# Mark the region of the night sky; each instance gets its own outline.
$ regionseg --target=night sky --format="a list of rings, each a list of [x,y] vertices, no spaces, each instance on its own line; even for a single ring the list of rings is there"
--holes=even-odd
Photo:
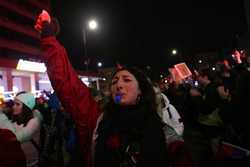
[[[70,60],[75,68],[81,70],[85,70],[84,60],[83,35],[82,31],[84,23],[89,18],[95,17],[99,23],[99,28],[97,32],[88,32],[87,41],[87,55],[91,60],[91,65],[90,69],[96,69],[96,62],[102,60],[104,67],[112,67],[118,62],[130,66],[138,66],[142,68],[149,66],[156,71],[167,71],[168,66],[183,60],[188,61],[194,58],[197,53],[212,51],[219,51],[236,47],[238,38],[247,32],[243,2],[242,0],[235,0],[231,1],[223,0],[216,1],[180,0],[169,1],[145,0],[110,0],[106,1],[100,0],[71,0],[62,0],[58,1],[52,1],[52,9],[53,15],[57,17],[61,25],[61,31],[58,37],[68,51]],[[178,56],[171,56],[171,51],[175,47],[178,51]]]

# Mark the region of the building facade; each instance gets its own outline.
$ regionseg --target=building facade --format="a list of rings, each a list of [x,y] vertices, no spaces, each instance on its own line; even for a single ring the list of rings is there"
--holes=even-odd
[[[46,72],[46,68],[39,58],[41,53],[39,34],[33,27],[37,16],[40,12],[44,9],[51,12],[51,7],[50,0],[0,0],[0,92],[10,93],[14,92],[23,91],[30,91],[34,93],[44,90],[51,91],[52,89],[51,85]],[[92,81],[96,82],[97,88],[99,87],[98,80],[99,79],[96,74],[87,74],[82,71],[78,72],[80,79],[87,84]],[[18,67],[20,62],[26,62],[25,68]]]
[[[16,69],[16,66],[20,58],[21,59],[34,60],[39,62],[39,56],[41,52],[39,41],[39,34],[35,31],[33,27],[37,15],[43,9],[50,11],[50,0],[0,0],[0,59],[0,84],[1,90],[8,91],[19,90],[34,91],[38,89],[38,85],[35,84],[36,80],[40,74],[33,72],[27,72],[20,70]],[[43,78],[45,76],[40,76]]]

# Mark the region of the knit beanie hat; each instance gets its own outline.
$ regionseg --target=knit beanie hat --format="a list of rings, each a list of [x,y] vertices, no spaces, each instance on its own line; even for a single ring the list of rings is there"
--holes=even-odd
[[[34,98],[33,94],[29,93],[23,93],[18,95],[14,98],[20,101],[24,104],[29,108],[32,110],[34,108],[35,104],[35,96]]]

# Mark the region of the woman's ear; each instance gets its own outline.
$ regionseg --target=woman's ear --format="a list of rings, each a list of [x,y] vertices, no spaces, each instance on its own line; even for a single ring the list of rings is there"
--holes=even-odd
[[[140,101],[142,97],[142,94],[140,89],[139,88],[139,92],[136,99],[136,100],[137,105]]]
[[[138,94],[137,98],[136,99],[136,104],[138,104],[140,102],[141,98],[141,94]]]

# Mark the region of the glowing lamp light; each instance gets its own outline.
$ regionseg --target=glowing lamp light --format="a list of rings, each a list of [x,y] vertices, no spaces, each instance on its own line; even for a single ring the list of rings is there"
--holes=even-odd
[[[17,86],[13,86],[12,88],[13,92],[18,92],[19,90]]]
[[[0,93],[3,93],[4,91],[4,87],[2,86],[0,86]]]
[[[49,84],[52,83],[48,80],[39,80],[38,82],[42,84]]]
[[[212,70],[215,71],[215,67],[212,67]]]
[[[91,20],[90,22],[89,20],[89,29],[93,30],[97,29],[98,25],[96,21],[95,20]]]
[[[100,67],[102,67],[102,63],[100,62],[98,62],[97,66]]]
[[[194,85],[197,87],[199,85],[198,82],[199,81],[195,81]]]
[[[173,55],[176,55],[177,54],[177,50],[175,49],[173,49],[172,52]]]
[[[42,72],[42,73],[46,72],[47,69],[46,68],[45,64],[43,63],[34,62],[20,59],[18,62],[16,69],[19,70],[27,71],[36,72]]]

